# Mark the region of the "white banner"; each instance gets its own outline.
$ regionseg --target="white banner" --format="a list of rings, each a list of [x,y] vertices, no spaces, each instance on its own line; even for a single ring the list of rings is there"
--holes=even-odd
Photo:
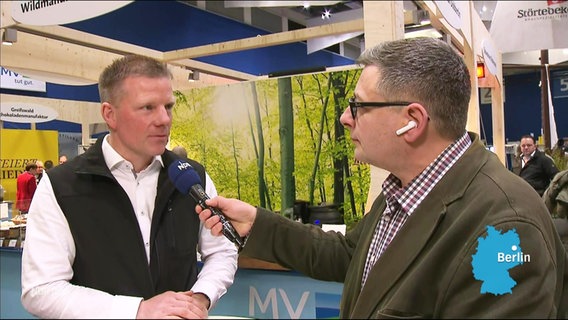
[[[16,21],[24,24],[45,26],[48,25],[60,25],[89,19],[118,9],[134,1],[12,1],[12,18]]]
[[[551,91],[550,74],[549,65],[547,64],[545,65],[547,80],[547,93],[548,97],[547,98],[549,106],[549,118],[550,140],[550,144],[551,148],[554,148],[557,143],[558,139],[557,129],[556,124],[554,112],[554,109],[552,101]]]
[[[564,0],[550,1],[498,1],[495,10],[490,31],[491,37],[497,47],[502,53],[522,51],[568,48],[568,1]]]
[[[463,14],[466,8],[467,2],[446,0],[441,1],[434,1],[434,2],[443,16],[450,25],[457,30],[462,29]]]
[[[482,51],[484,59],[485,64],[487,68],[493,75],[497,75],[498,70],[497,63],[497,52],[494,47],[491,41],[491,39],[487,38],[485,38],[482,42]]]
[[[49,107],[41,105],[29,103],[21,103],[16,102],[12,103],[0,103],[0,120],[4,121],[20,123],[37,123],[50,121],[56,119],[58,115],[57,111]]]
[[[46,92],[46,82],[32,79],[20,74],[4,68],[5,67],[0,67],[0,87],[4,89],[10,89],[42,92]]]

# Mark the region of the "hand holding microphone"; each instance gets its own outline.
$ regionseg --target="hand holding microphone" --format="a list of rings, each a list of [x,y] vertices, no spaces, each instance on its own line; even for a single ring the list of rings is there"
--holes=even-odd
[[[206,201],[208,205],[221,211],[225,217],[229,219],[233,226],[238,231],[239,235],[248,235],[251,230],[257,214],[257,208],[247,203],[237,199],[231,198],[227,198],[220,196],[215,197]],[[200,206],[196,206],[196,211],[199,215],[200,220],[203,222],[205,227],[210,230],[215,235],[220,235],[222,232],[222,223],[211,218],[215,215],[209,211],[203,213],[204,209]]]
[[[188,194],[204,209],[209,209],[212,213],[214,215],[218,216],[222,225],[222,234],[226,237],[240,248],[242,248],[244,241],[224,215],[219,209],[206,205],[206,200],[210,199],[201,186],[201,182],[198,174],[190,164],[181,160],[177,160],[171,164],[168,169],[169,178],[177,189],[183,194]]]

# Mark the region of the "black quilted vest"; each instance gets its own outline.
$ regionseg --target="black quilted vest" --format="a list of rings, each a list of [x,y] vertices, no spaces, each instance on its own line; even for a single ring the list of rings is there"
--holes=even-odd
[[[54,167],[48,173],[58,203],[65,215],[75,243],[76,255],[73,264],[74,275],[70,283],[100,290],[115,295],[140,296],[146,299],[168,290],[181,291],[189,290],[197,279],[196,249],[200,222],[194,209],[196,204],[192,198],[177,191],[167,176],[168,165],[178,157],[167,149],[162,156],[164,166],[159,175],[158,188],[152,220],[150,242],[150,265],[148,265],[143,240],[133,208],[126,193],[112,175],[105,163],[101,147],[103,138],[100,139],[83,154],[62,165]],[[192,160],[185,159],[195,168],[203,182],[205,181],[205,170],[200,164]]]

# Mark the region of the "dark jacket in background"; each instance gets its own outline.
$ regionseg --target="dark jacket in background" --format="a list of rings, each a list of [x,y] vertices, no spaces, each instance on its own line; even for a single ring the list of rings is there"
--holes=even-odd
[[[542,152],[538,150],[536,150],[532,158],[526,163],[524,167],[521,167],[521,161],[518,161],[518,166],[513,167],[513,172],[521,177],[531,185],[541,197],[544,192],[558,171],[552,159]]]
[[[543,199],[552,216],[559,218],[568,219],[568,170],[563,170],[557,174],[550,184],[543,195]]]
[[[543,199],[553,218],[554,223],[568,253],[568,170],[563,170],[556,175],[543,195]]]
[[[168,290],[179,291],[190,290],[197,278],[197,268],[196,251],[200,222],[194,210],[196,203],[191,197],[178,192],[168,178],[168,165],[178,157],[167,149],[162,156],[164,165],[159,174],[156,200],[152,220],[150,242],[151,252],[149,266],[147,260],[145,247],[137,219],[128,196],[106,166],[102,151],[102,137],[84,153],[63,165],[55,167],[48,172],[57,201],[65,215],[75,243],[76,255],[73,265],[74,274],[71,283],[96,289],[116,295],[140,296],[146,299]],[[189,160],[200,176],[201,181],[205,181],[205,170],[199,163]]]

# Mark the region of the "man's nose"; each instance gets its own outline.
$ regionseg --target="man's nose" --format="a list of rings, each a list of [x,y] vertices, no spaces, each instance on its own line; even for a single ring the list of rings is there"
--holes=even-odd
[[[166,123],[171,121],[171,116],[170,109],[169,109],[164,106],[165,107],[162,107],[158,108],[158,118],[161,123],[166,122]]]

